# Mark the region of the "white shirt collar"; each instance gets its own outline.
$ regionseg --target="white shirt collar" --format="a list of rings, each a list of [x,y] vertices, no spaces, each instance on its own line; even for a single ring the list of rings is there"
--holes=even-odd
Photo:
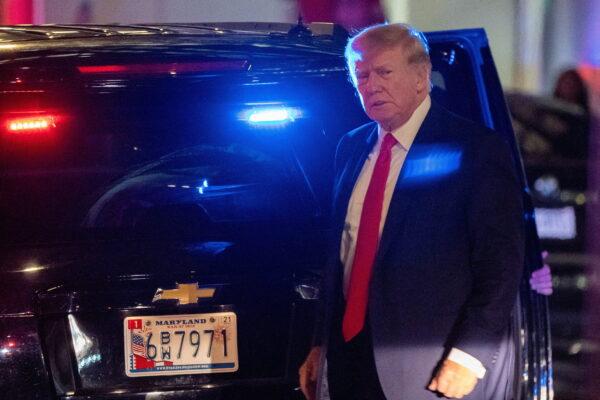
[[[391,133],[405,150],[409,150],[431,106],[431,100],[429,94],[426,97],[415,110],[407,122],[393,131]],[[378,124],[378,142],[381,142],[386,131]]]

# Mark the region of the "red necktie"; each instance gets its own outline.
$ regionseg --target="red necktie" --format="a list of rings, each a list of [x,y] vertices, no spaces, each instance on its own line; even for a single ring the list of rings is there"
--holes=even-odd
[[[385,188],[390,168],[391,149],[397,142],[393,135],[387,133],[384,138],[365,197],[358,230],[355,254],[352,267],[347,296],[346,306],[343,320],[342,329],[344,339],[347,343],[363,329],[365,319],[368,297],[369,284],[379,240],[379,233]]]

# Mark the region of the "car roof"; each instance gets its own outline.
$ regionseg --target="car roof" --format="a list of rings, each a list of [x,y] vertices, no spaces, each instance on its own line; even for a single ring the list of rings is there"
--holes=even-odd
[[[0,26],[0,52],[12,52],[55,49],[60,50],[114,46],[131,46],[162,47],[172,45],[176,46],[184,42],[196,44],[226,43],[233,44],[245,44],[259,41],[261,45],[268,47],[270,43],[275,47],[283,46],[308,50],[331,51],[337,53],[343,48],[349,33],[340,26],[329,23],[294,24],[282,23],[223,22],[221,23],[176,23],[134,24],[88,24],[66,25],[53,24],[43,25],[22,25]]]
[[[330,23],[317,23],[303,24],[301,20],[297,24],[289,23],[239,22],[123,24],[24,25],[0,26],[0,74],[10,78],[18,70],[18,74],[28,74],[31,83],[40,75],[44,80],[55,75],[58,81],[66,74],[72,78],[80,66],[90,66],[138,63],[155,63],[164,64],[185,62],[244,61],[244,68],[239,70],[250,74],[295,75],[309,76],[345,72],[344,50],[349,34],[343,27]],[[489,127],[500,131],[513,132],[500,84],[484,30],[477,28],[424,33],[431,46],[447,46],[442,55],[446,64],[454,62],[454,49],[468,53],[465,68],[470,69],[481,108],[482,122]],[[210,75],[221,74],[216,70],[210,70]],[[230,76],[229,71],[224,71],[223,76]]]

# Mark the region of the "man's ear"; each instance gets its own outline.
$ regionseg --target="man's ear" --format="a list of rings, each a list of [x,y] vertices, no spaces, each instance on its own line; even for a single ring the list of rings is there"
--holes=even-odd
[[[430,66],[425,63],[420,63],[416,66],[417,70],[416,78],[417,80],[416,84],[417,86],[417,91],[420,93],[424,91],[429,91],[430,70]]]

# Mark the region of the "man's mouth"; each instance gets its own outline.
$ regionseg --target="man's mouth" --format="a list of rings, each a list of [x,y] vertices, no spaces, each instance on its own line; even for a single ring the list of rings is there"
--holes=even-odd
[[[371,107],[379,107],[387,103],[384,101],[376,101],[371,103]]]

